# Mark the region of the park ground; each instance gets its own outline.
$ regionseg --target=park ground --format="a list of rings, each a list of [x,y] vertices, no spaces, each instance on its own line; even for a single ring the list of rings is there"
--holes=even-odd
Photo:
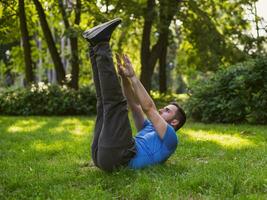
[[[127,169],[112,173],[105,173],[90,164],[90,147],[94,122],[94,117],[10,117],[0,117],[0,199],[114,199],[258,199],[267,199],[267,126],[245,125],[188,123],[179,132],[180,143],[175,153],[165,164],[136,171]]]

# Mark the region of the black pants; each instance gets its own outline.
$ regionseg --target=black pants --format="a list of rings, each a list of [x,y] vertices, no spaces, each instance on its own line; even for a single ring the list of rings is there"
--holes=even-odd
[[[126,166],[130,160],[136,153],[134,140],[132,136],[132,133],[128,116],[127,102],[123,94],[114,66],[111,49],[108,43],[101,43],[90,49],[90,56],[93,70],[94,84],[95,82],[97,101],[97,114],[95,126],[94,135],[92,146],[92,158],[96,166],[106,171],[111,171],[122,166]]]

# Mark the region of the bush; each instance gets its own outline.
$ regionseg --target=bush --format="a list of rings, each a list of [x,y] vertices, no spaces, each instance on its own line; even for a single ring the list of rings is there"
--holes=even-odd
[[[29,88],[8,90],[1,91],[0,96],[0,113],[7,115],[91,115],[96,114],[96,101],[95,92],[89,87],[83,87],[77,91],[70,89],[65,86],[50,85],[46,85],[41,82]]]
[[[235,123],[247,122],[252,123],[263,124],[267,124],[267,58],[259,58],[235,65],[223,70],[218,71],[213,77],[204,81],[197,81],[192,88],[192,94],[186,105],[188,113],[193,119],[204,122],[212,122]]]
[[[29,88],[9,89],[0,89],[0,114],[5,115],[22,115],[26,116],[31,115],[96,115],[96,101],[95,92],[92,88],[88,87],[83,87],[76,91],[65,86],[51,85],[40,82],[40,83],[33,85]],[[182,107],[188,96],[184,94],[176,94],[172,93],[166,94],[161,94],[156,91],[152,91],[151,95],[156,104],[158,108],[163,107],[173,101],[177,101]]]

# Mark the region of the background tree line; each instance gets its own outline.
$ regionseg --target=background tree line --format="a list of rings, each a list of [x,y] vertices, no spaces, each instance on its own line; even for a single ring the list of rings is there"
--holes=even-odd
[[[255,5],[256,0],[247,0],[225,1],[214,0],[210,1],[157,0],[99,0],[95,1],[73,0],[20,0],[14,1],[0,0],[0,86],[26,86],[40,81],[66,85],[77,90],[82,85],[92,84],[90,64],[87,54],[88,47],[86,41],[82,39],[81,34],[86,29],[115,17],[121,17],[123,22],[120,28],[115,32],[111,42],[115,51],[128,53],[132,59],[142,82],[147,90],[158,90],[163,93],[169,92],[183,92],[186,84],[200,77],[205,77],[223,67],[227,67],[235,63],[240,62],[260,54],[266,54],[266,37],[260,36],[260,31],[266,31],[262,19],[258,17]],[[256,37],[249,33],[253,27],[256,31]]]

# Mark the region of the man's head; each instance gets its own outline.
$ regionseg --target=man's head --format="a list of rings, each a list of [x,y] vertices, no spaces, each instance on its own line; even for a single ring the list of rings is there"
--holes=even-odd
[[[186,121],[186,116],[184,110],[175,102],[171,102],[171,103],[163,108],[159,109],[159,112],[162,118],[164,118],[166,122],[172,126],[175,130],[176,131],[182,127]]]

